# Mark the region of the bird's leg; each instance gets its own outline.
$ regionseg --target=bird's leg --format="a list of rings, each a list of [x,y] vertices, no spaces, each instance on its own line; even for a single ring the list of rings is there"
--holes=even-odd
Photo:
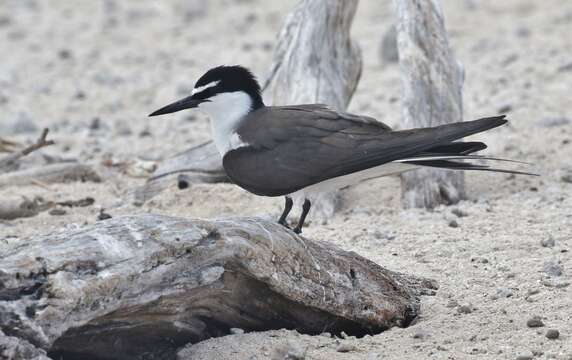
[[[297,226],[293,230],[296,234],[300,234],[302,231],[302,227],[309,211],[311,206],[311,204],[310,200],[306,199],[305,200],[302,209],[303,210],[301,215]]]
[[[293,205],[293,201],[291,197],[287,196],[285,196],[285,205],[284,210],[278,221],[278,223],[288,228],[289,228],[286,219],[291,210]]]

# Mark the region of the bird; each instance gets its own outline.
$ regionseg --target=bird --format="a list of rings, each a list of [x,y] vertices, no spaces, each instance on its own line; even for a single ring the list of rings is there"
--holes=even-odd
[[[285,196],[284,209],[278,220],[279,224],[289,228],[287,218],[295,201],[303,202],[301,214],[293,231],[300,235],[313,200],[317,194],[342,188],[369,179],[397,174],[422,167],[429,167],[459,170],[479,170],[531,175],[535,174],[491,167],[469,162],[476,160],[518,161],[481,156],[473,154],[488,147],[482,141],[460,142],[461,138],[506,124],[508,119],[501,115],[431,127],[402,130],[395,130],[371,117],[336,111],[323,104],[308,104],[281,106],[268,106],[264,104],[259,83],[251,71],[240,65],[221,65],[209,70],[197,80],[190,95],[153,112],[148,116],[157,116],[193,108],[205,111],[210,118],[212,138],[222,158],[223,168],[232,182],[249,192],[261,196],[274,197]]]

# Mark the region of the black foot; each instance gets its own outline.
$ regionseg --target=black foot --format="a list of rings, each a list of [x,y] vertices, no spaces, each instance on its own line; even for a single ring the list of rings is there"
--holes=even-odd
[[[297,234],[301,234],[302,232],[302,228],[304,224],[307,215],[309,211],[311,206],[311,202],[307,199],[305,199],[302,209],[303,210],[297,226],[295,227],[293,231]]]
[[[288,215],[291,210],[293,204],[293,200],[289,196],[285,196],[285,205],[284,210],[280,217],[278,221],[279,224],[282,225],[287,228],[290,228],[286,220]]]
[[[283,226],[288,229],[290,229],[290,228],[289,224],[285,221],[280,221],[279,219],[278,224],[279,224]]]

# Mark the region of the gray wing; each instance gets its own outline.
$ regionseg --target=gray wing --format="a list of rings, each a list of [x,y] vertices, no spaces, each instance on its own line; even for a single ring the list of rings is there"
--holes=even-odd
[[[444,144],[467,135],[501,125],[506,121],[499,117],[446,125],[438,127],[400,131],[391,131],[389,127],[370,118],[336,112],[319,105],[305,105],[301,106],[269,107],[254,111],[236,131],[247,145],[228,152],[223,159],[223,166],[231,180],[245,189],[258,195],[271,196],[285,195],[319,182],[376,166],[421,152],[435,146]]]

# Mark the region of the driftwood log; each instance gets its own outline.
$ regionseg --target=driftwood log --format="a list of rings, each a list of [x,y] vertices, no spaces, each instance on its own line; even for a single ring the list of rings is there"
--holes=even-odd
[[[463,71],[461,66],[455,59],[449,47],[440,0],[393,0],[397,18],[396,22],[399,58],[403,90],[403,128],[436,126],[442,124],[462,121],[462,97]],[[402,174],[402,202],[405,207],[424,207],[431,208],[443,203],[448,204],[455,203],[465,197],[463,172],[459,172],[429,169],[423,169]]]
[[[0,187],[13,186],[19,186],[37,183],[46,184],[71,182],[76,181],[89,182],[100,182],[101,178],[90,166],[78,163],[70,163],[60,163],[52,164],[21,170],[15,171],[0,175]]]
[[[4,197],[0,203],[0,220],[11,220],[26,217],[32,217],[49,208],[49,205],[42,198],[38,197],[31,199],[21,196],[7,196],[9,197]],[[2,258],[2,254],[0,252],[0,259]]]
[[[350,28],[359,0],[302,0],[289,15],[284,26],[279,34],[269,76],[263,85],[264,96],[269,104],[278,105],[309,103],[323,103],[341,111],[346,109],[358,83],[361,72],[361,54],[357,45],[350,40]],[[135,204],[141,204],[174,182],[173,177],[165,177],[169,174],[183,173],[188,175],[183,180],[188,183],[229,181],[224,174],[220,158],[214,144],[210,142],[186,151],[183,155],[168,160],[166,165],[161,164],[148,183],[135,193]],[[338,197],[336,193],[323,194],[311,208],[319,218],[330,218],[334,213],[338,203]]]
[[[206,221],[191,220],[149,214],[105,220],[79,230],[37,237],[11,245],[0,244],[0,330],[5,336],[0,342],[0,354],[20,348],[47,354],[50,358],[115,359],[172,359],[180,346],[227,334],[231,328],[241,328],[248,332],[283,328],[296,329],[302,333],[316,334],[326,331],[357,336],[379,332],[392,326],[405,326],[415,318],[419,310],[419,295],[432,293],[436,287],[433,282],[389,271],[354,253],[340,250],[327,243],[307,240],[276,224],[256,219],[241,219]]]
[[[180,189],[184,189],[194,183],[207,183],[228,182],[229,180],[222,166],[220,155],[212,140],[194,147],[161,162],[151,177],[144,186],[136,189],[134,195],[134,205],[141,205],[174,183],[173,180],[173,175],[177,175],[177,184]]]

